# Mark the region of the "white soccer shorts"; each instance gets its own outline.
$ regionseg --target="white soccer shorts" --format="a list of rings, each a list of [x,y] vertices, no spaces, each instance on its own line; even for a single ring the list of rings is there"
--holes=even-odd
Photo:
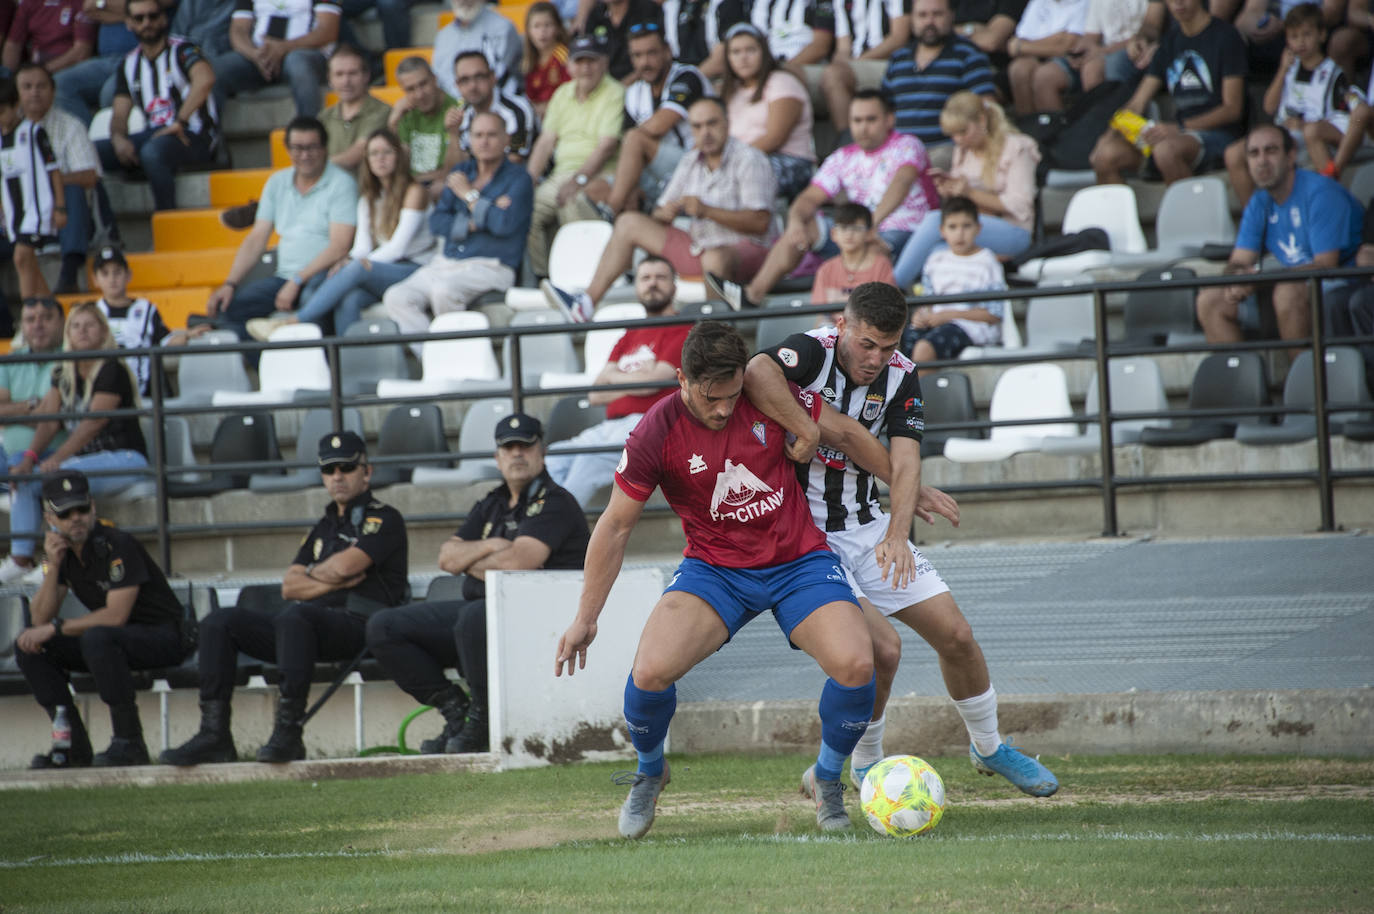
[[[914,545],[907,541],[915,563],[915,576],[904,588],[893,589],[890,572],[888,580],[884,581],[874,551],[887,533],[888,517],[880,513],[872,522],[850,530],[827,533],[828,546],[839,556],[851,586],[886,616],[948,591],[948,587],[933,566]]]

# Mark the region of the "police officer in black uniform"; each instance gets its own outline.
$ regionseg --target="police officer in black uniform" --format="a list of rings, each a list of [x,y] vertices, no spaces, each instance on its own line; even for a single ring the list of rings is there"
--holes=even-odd
[[[541,422],[518,412],[498,422],[495,434],[496,460],[504,481],[474,505],[458,532],[440,548],[438,564],[448,574],[464,574],[463,600],[419,604],[377,613],[367,623],[368,648],[401,688],[421,702],[437,707],[446,719],[441,737],[421,743],[422,752],[485,752],[489,747],[486,635],[485,572],[493,570],[582,569],[590,534],[583,510],[572,495],[554,483],[545,469]],[[472,699],[445,678],[443,669],[456,665],[469,685]]]
[[[201,723],[199,732],[183,745],[161,753],[163,763],[181,765],[237,760],[230,730],[230,706],[238,652],[278,665],[281,677],[274,731],[256,756],[260,762],[286,762],[305,758],[302,729],[312,670],[317,661],[351,661],[364,648],[367,617],[377,610],[407,601],[407,535],[400,513],[375,499],[368,487],[372,473],[361,437],[350,431],[329,433],[320,440],[318,454],[323,483],[332,499],[322,518],[307,535],[283,579],[282,597],[293,602],[275,616],[234,607],[213,612],[201,623],[199,648]]]
[[[130,670],[177,666],[195,647],[195,633],[183,630],[183,610],[161,570],[137,540],[105,521],[96,521],[87,478],[80,472],[67,470],[51,474],[42,481],[41,497],[48,529],[45,540],[47,563],[44,579],[31,604],[32,625],[16,638],[16,660],[39,702],[52,718],[60,705],[66,706],[72,733],[70,750],[64,754],[47,753],[34,757],[32,768],[136,765],[149,763]],[[92,673],[101,699],[109,706],[114,736],[108,749],[93,757],[89,738],[71,697],[68,674],[74,670]],[[69,588],[90,612],[80,618],[64,620],[57,615]]]

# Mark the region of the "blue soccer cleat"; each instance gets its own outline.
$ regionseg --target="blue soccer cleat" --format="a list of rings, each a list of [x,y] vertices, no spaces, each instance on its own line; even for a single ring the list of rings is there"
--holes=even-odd
[[[1058,790],[1059,784],[1054,774],[1036,759],[1028,756],[1012,745],[1004,742],[991,756],[981,756],[974,745],[970,744],[970,759],[976,770],[985,775],[1001,774],[1022,792],[1033,796],[1049,797]]]

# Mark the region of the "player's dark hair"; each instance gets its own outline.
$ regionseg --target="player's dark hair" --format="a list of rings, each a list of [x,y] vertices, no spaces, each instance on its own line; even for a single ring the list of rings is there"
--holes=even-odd
[[[703,95],[692,103],[689,109],[700,103],[704,102],[713,105],[718,108],[723,117],[728,120],[728,109],[723,98],[713,95]]]
[[[690,332],[683,345],[681,364],[682,370],[689,382],[718,381],[729,380],[745,368],[749,354],[743,339],[733,325],[718,321],[704,320],[697,323]]]
[[[485,65],[488,71],[492,70],[491,65],[484,52],[474,49],[461,52],[455,57],[453,66],[455,71],[459,62],[466,59],[480,58]]]
[[[17,106],[19,101],[18,96],[17,87],[14,79],[7,77],[0,77],[0,108],[5,106],[12,107]]]
[[[952,215],[961,214],[969,216],[975,223],[979,223],[979,213],[976,205],[969,197],[959,195],[946,198],[941,201],[941,224]]]
[[[1256,125],[1246,135],[1247,148],[1250,137],[1264,130],[1272,130],[1280,137],[1285,154],[1296,151],[1296,143],[1290,132],[1279,125],[1271,123]],[[3,99],[0,99],[0,104],[3,104]]]
[[[371,69],[368,57],[360,49],[353,45],[346,43],[339,43],[329,57],[329,61],[350,57],[359,61],[363,64],[364,71],[370,74]]]
[[[1285,15],[1283,23],[1286,31],[1294,30],[1305,25],[1310,25],[1319,32],[1326,31],[1321,7],[1314,3],[1303,3],[1294,7]]]
[[[51,87],[55,87],[55,81],[52,75],[43,64],[32,61],[28,61],[19,65],[13,72],[13,79],[17,90],[17,82],[21,74],[28,72],[34,72],[41,73],[45,78]]]
[[[833,221],[836,226],[844,226],[860,224],[867,228],[872,228],[872,212],[862,204],[850,202],[837,206],[833,212]]]
[[[315,132],[322,147],[328,144],[328,137],[325,126],[317,118],[306,115],[298,115],[289,122],[285,130],[285,136],[289,144],[292,132]]]
[[[893,113],[895,109],[892,98],[881,90],[874,88],[865,88],[857,91],[853,97],[852,101],[869,100],[876,100],[882,105],[883,109],[886,113]]]
[[[661,255],[651,254],[644,257],[636,267],[636,275],[639,267],[649,263],[660,263],[664,264],[669,268],[670,275],[675,282],[677,278],[677,272],[671,261]]]
[[[901,292],[892,284],[881,282],[867,282],[858,286],[850,293],[844,312],[847,321],[867,323],[880,333],[888,334],[901,331],[906,323],[908,315],[907,303]]]

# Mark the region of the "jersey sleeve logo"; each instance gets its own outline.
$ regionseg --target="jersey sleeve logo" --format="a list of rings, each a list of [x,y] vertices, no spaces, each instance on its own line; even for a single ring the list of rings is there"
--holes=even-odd
[[[618,474],[623,473],[626,469],[628,465],[628,453],[627,449],[622,449],[622,454],[621,456],[615,472]]]
[[[799,363],[799,358],[798,354],[794,349],[787,347],[783,347],[778,350],[777,354],[780,361],[789,368],[795,368]]]
[[[708,465],[700,454],[692,454],[688,465],[689,473],[694,475],[707,470]]]

